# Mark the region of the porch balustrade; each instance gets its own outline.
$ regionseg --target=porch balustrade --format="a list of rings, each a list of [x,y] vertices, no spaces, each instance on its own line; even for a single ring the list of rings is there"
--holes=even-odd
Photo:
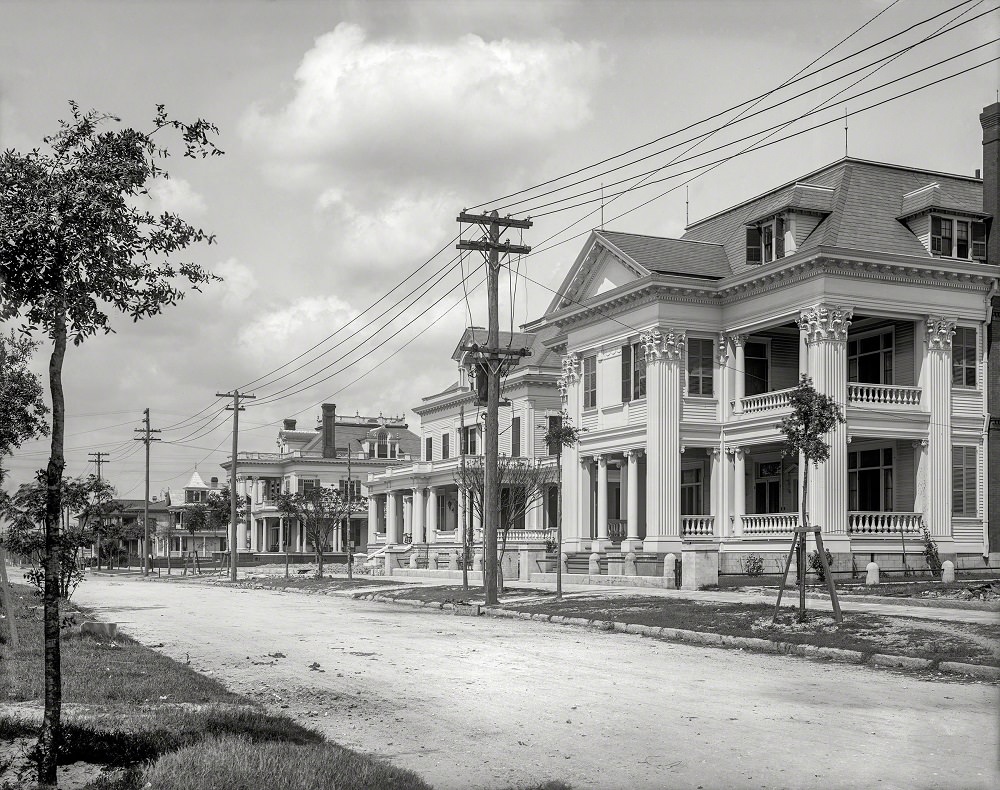
[[[614,542],[619,542],[627,537],[627,521],[623,519],[609,519],[608,524],[608,538]]]
[[[790,395],[794,388],[785,388],[787,389],[776,390],[742,398],[741,401],[744,414],[755,413],[782,408],[789,405],[790,401]]]
[[[744,534],[753,535],[776,535],[791,534],[798,525],[799,518],[797,513],[775,513],[773,514],[746,514],[742,516],[743,530]]]
[[[919,534],[922,529],[923,514],[914,512],[871,512],[853,511],[848,513],[848,531],[854,535],[865,535],[888,536],[901,534]]]
[[[920,405],[921,391],[920,387],[859,383],[848,383],[848,401],[852,404],[868,404],[916,406]]]
[[[507,533],[507,542],[543,542],[547,540],[555,540],[555,531],[547,529],[510,529]]]
[[[713,536],[715,533],[715,517],[712,515],[685,515],[681,517],[682,535],[690,537],[707,536]]]

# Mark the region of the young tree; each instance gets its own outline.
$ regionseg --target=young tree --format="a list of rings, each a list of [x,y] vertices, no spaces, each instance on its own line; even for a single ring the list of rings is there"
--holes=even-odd
[[[777,620],[782,594],[793,554],[797,553],[797,570],[800,588],[798,620],[803,621],[805,616],[806,533],[814,531],[818,546],[818,556],[826,577],[837,623],[842,619],[832,574],[827,566],[826,553],[819,528],[813,530],[809,528],[807,501],[808,493],[809,467],[828,460],[830,449],[825,437],[832,429],[845,420],[840,408],[830,396],[817,392],[808,376],[802,375],[800,382],[790,395],[791,412],[777,427],[785,436],[783,455],[801,457],[803,465],[803,482],[800,494],[801,526],[795,532],[780,585],[773,621]]]
[[[302,492],[280,494],[276,503],[280,513],[289,519],[296,519],[305,531],[308,541],[312,544],[316,558],[318,577],[322,577],[324,570],[324,551],[329,549],[330,540],[343,520],[353,514],[367,510],[367,498],[359,496],[351,497],[349,493],[343,494],[334,487],[315,486]]]
[[[550,469],[501,455],[498,459],[498,490],[502,493],[496,498],[501,508],[499,527],[497,574],[498,589],[503,590],[502,564],[505,552],[509,530],[531,510],[541,504],[546,484],[551,481],[553,474]],[[457,468],[454,473],[454,478],[460,490],[466,493],[470,500],[473,511],[479,514],[484,524],[485,467],[481,458],[477,458]]]
[[[573,426],[568,415],[564,412],[558,420],[554,420],[545,435],[545,441],[550,451],[555,450],[557,465],[557,482],[559,494],[556,527],[557,534],[556,539],[557,547],[556,570],[556,600],[562,600],[562,471],[561,456],[564,448],[573,446],[578,443],[581,430]]]
[[[192,262],[175,263],[175,256],[194,243],[213,239],[170,211],[155,215],[142,206],[151,182],[168,176],[161,163],[169,154],[163,136],[178,133],[185,157],[197,158],[221,153],[210,140],[218,130],[204,119],[185,124],[172,118],[158,105],[149,131],[120,127],[120,119],[93,111],[83,112],[72,102],[70,120],[60,122],[56,133],[43,139],[44,148],[22,153],[8,149],[0,158],[0,319],[20,317],[26,330],[44,331],[53,344],[49,364],[49,386],[52,403],[51,450],[46,470],[44,631],[45,653],[44,713],[39,740],[39,784],[56,784],[56,751],[61,735],[61,709],[58,523],[61,506],[65,405],[61,370],[70,338],[76,346],[99,331],[111,332],[108,313],[116,309],[136,321],[157,314],[183,297],[182,280],[195,288],[216,278]]]

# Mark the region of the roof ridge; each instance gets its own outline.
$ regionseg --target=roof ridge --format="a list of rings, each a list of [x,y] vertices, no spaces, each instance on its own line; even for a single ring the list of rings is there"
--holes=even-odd
[[[665,236],[657,236],[649,234],[643,234],[620,231],[613,231],[599,230],[598,233],[602,234],[611,233],[615,233],[620,235],[633,236],[652,239],[697,244],[705,244],[713,246],[725,246],[718,242],[710,242],[701,240],[687,239],[677,237]]]

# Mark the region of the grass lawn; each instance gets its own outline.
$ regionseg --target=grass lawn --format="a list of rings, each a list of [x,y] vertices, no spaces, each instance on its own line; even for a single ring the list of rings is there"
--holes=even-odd
[[[350,579],[339,577],[329,577],[317,578],[313,575],[304,575],[298,576],[293,574],[289,577],[279,576],[275,577],[269,576],[240,579],[236,584],[240,586],[249,586],[276,589],[290,589],[310,591],[329,590],[344,590],[382,586],[400,586],[401,582],[390,580],[384,577],[360,576]],[[221,580],[220,584],[229,583]]]
[[[591,595],[576,593],[558,602],[551,591],[517,589],[508,591],[500,600],[504,609],[578,618],[614,621],[658,627],[665,627],[860,651],[866,654],[881,653],[929,659],[933,661],[955,661],[1000,666],[1000,626],[925,620],[845,611],[843,624],[837,625],[829,613],[812,611],[804,624],[796,623],[793,609],[784,609],[777,625],[771,626],[773,606],[766,604],[708,602],[650,596]],[[413,587],[382,593],[394,598],[450,603],[482,600],[482,588],[472,587],[467,595],[460,586],[434,587]]]
[[[245,790],[274,790],[284,788],[430,789],[418,776],[379,759],[331,744],[320,734],[234,694],[219,683],[140,645],[121,633],[114,641],[64,633],[62,648],[64,741],[60,750],[59,764],[82,763],[108,767],[109,771],[84,770],[80,785],[93,790],[138,790],[152,782],[155,788],[241,788]],[[42,631],[40,599],[27,586],[12,587],[21,644],[16,653],[6,644],[0,644],[0,789],[33,787],[30,752],[41,718],[42,674]]]

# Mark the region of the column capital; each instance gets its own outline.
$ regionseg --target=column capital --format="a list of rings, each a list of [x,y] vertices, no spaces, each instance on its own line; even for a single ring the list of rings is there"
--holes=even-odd
[[[717,460],[721,457],[722,451],[718,446],[708,448],[709,453],[713,458],[713,459]]]
[[[925,320],[928,348],[931,351],[950,353],[952,346],[952,338],[955,333],[956,321],[938,316],[928,315]]]
[[[750,336],[746,334],[730,334],[725,337],[732,342],[734,349],[744,347]]]
[[[668,361],[679,361],[683,359],[686,347],[686,332],[672,329],[665,329],[662,333],[657,327],[641,334],[640,341],[646,357],[647,365],[663,360]]]
[[[726,447],[726,453],[733,456],[734,460],[743,458],[746,454],[744,448],[741,446],[733,446],[731,445]]]
[[[607,455],[601,454],[597,454],[592,456],[592,460],[597,464],[602,467],[606,467],[608,460]]]
[[[929,442],[927,438],[922,438],[924,439],[915,440],[910,443],[913,448],[924,448],[928,447]]]
[[[624,457],[629,460],[637,460],[644,454],[644,450],[641,448],[631,448],[623,451]]]
[[[811,344],[824,341],[846,342],[848,331],[853,315],[853,308],[841,306],[834,306],[821,303],[801,310],[797,323],[801,331],[805,332],[807,343]]]
[[[717,334],[716,349],[716,362],[721,365],[725,365],[729,358],[729,349],[726,335],[721,332]]]

